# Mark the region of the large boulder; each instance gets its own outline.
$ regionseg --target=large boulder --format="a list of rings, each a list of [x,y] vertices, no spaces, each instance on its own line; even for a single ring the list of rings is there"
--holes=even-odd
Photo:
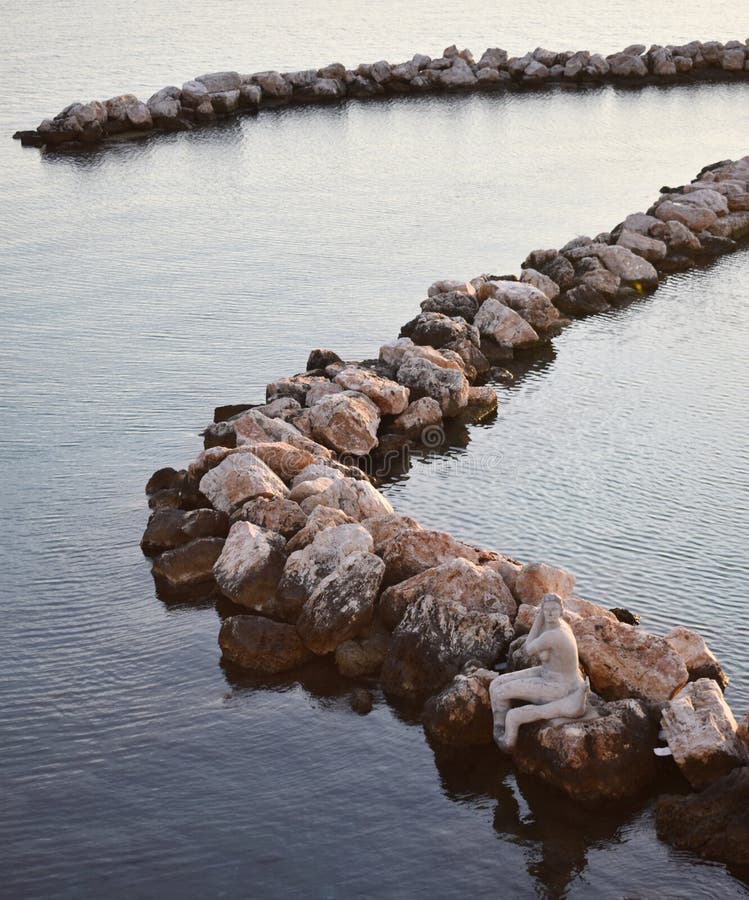
[[[343,524],[353,524],[355,520],[338,509],[317,505],[307,518],[306,523],[287,543],[287,552],[292,553],[309,545],[320,531]]]
[[[444,532],[432,530],[405,528],[382,544],[378,551],[386,563],[385,583],[389,585],[396,584],[422,572],[458,558],[466,559],[475,564],[480,562],[479,551]]]
[[[462,372],[461,364],[429,346],[418,346],[410,338],[403,337],[380,346],[379,358],[384,364],[396,370],[409,358],[416,358],[425,360],[438,367],[450,369]]]
[[[438,83],[443,87],[449,89],[457,89],[473,87],[477,84],[477,80],[470,65],[462,58],[462,57],[456,56],[453,60],[452,65],[448,68],[441,70],[438,74]]]
[[[427,311],[420,314],[402,326],[400,335],[411,339],[416,345],[433,347],[439,349],[452,342],[467,339],[478,346],[481,342],[478,330],[461,316],[457,315],[452,317],[441,312],[433,312]]]
[[[305,602],[297,623],[297,630],[306,646],[319,656],[334,651],[341,643],[357,636],[372,622],[374,605],[377,599],[385,567],[380,558],[368,552],[352,553],[329,575],[321,581]]]
[[[689,673],[690,681],[695,681],[701,678],[713,678],[724,691],[729,681],[719,662],[709,649],[703,638],[696,633],[682,626],[677,626],[664,635],[665,639],[683,660]]]
[[[371,553],[373,549],[372,539],[368,531],[358,524],[346,524],[328,528],[319,532],[307,546],[290,554],[278,586],[277,595],[297,617],[305,602],[325,578],[329,575],[349,556],[359,553]]]
[[[658,283],[658,275],[656,269],[645,259],[635,254],[625,246],[593,243],[590,247],[585,247],[585,255],[597,257],[608,271],[619,277],[624,285],[648,289],[656,287]]]
[[[422,312],[431,312],[443,314],[449,317],[461,317],[467,322],[472,322],[479,307],[479,303],[474,290],[471,294],[456,290],[449,290],[442,293],[431,294],[420,304]]]
[[[348,390],[339,393],[326,395],[310,409],[310,422],[315,439],[339,453],[363,456],[369,453],[378,444],[377,433],[380,422],[380,412],[376,404],[365,395],[356,391]]]
[[[589,677],[593,690],[608,701],[629,698],[658,701],[669,700],[688,682],[688,672],[681,658],[663,638],[642,631],[637,627],[604,617],[593,616],[574,619],[570,622],[577,641],[580,660]]]
[[[718,217],[716,213],[709,209],[686,202],[678,202],[674,200],[666,200],[658,205],[655,211],[655,216],[663,222],[678,221],[694,232],[706,230],[716,223]]]
[[[226,71],[197,76],[194,81],[204,85],[207,91],[212,94],[230,91],[239,90],[242,84],[241,76],[236,71]]]
[[[278,533],[288,540],[306,526],[307,518],[298,503],[292,500],[278,497],[270,498],[261,497],[247,502],[233,514],[233,520],[250,522],[260,527]]]
[[[663,710],[662,725],[667,743],[679,768],[693,787],[702,788],[736,767],[748,763],[747,749],[739,739],[736,721],[730,708],[725,701],[720,687],[712,679],[704,678],[688,684]]]
[[[415,400],[425,397],[430,397],[438,402],[444,416],[451,417],[467,404],[469,383],[463,372],[456,369],[444,368],[426,359],[408,354],[397,370],[397,381],[409,389],[411,399]]]
[[[609,65],[609,70],[611,75],[616,78],[629,79],[636,79],[645,77],[648,73],[648,69],[647,65],[641,56],[624,52],[620,52],[607,56],[606,61]]]
[[[426,732],[435,741],[441,744],[457,746],[486,745],[493,742],[493,718],[488,688],[497,673],[488,669],[478,668],[468,674],[458,674],[444,690],[427,701],[423,710],[422,721]]]
[[[274,441],[276,442],[252,444],[251,449],[253,454],[260,459],[280,478],[287,483],[291,480],[308,466],[314,464],[316,459],[308,450],[295,447],[283,441]]]
[[[421,527],[417,520],[411,517],[394,513],[373,516],[365,519],[361,523],[372,536],[374,547],[374,552],[382,557],[384,547],[395,538],[412,531],[420,531]]]
[[[202,537],[181,545],[158,556],[153,563],[152,572],[156,580],[172,588],[181,589],[211,581],[213,577],[213,565],[222,552],[224,545],[224,539],[217,537]]]
[[[428,429],[440,428],[443,421],[442,410],[439,402],[431,397],[423,397],[410,403],[404,411],[394,419],[391,425],[392,430],[404,433],[408,437],[421,441]],[[426,436],[429,443],[429,432]]]
[[[562,568],[556,568],[544,563],[536,562],[523,565],[515,575],[511,587],[513,593],[518,603],[538,606],[543,596],[548,593],[553,593],[565,599],[570,596],[574,588],[576,579],[574,575]]]
[[[389,587],[382,594],[379,607],[382,620],[391,628],[395,628],[401,620],[407,608],[416,601],[428,595],[439,601],[455,600],[469,610],[501,611],[513,620],[517,611],[517,605],[508,588],[499,574],[493,569],[477,565],[464,558],[456,558],[422,572],[406,580]]]
[[[375,516],[391,514],[393,510],[388,500],[369,482],[345,477],[334,480],[322,490],[300,502],[302,509],[309,516],[317,506],[330,507],[341,511],[356,521],[360,521]]]
[[[670,195],[670,200],[675,200],[682,204],[693,204],[699,207],[713,211],[719,217],[728,214],[729,210],[728,202],[725,196],[718,191],[706,187],[696,189],[677,195]]]
[[[482,347],[484,338],[489,338],[501,346],[512,349],[517,349],[534,345],[539,342],[539,335],[527,321],[518,313],[511,309],[504,303],[495,299],[487,299],[482,305],[474,318],[474,325],[478,328],[482,338]]]
[[[468,610],[456,600],[442,602],[430,596],[426,596],[409,606],[399,625],[394,632],[392,646],[384,661],[381,678],[384,690],[397,696],[412,697],[425,697],[440,691],[470,661],[475,661],[480,666],[491,668],[504,654],[514,634],[510,619],[504,613]]]
[[[519,770],[561,790],[577,803],[588,807],[637,796],[655,779],[656,765],[653,749],[657,740],[657,728],[644,702],[629,699],[607,704],[591,700],[592,715],[582,719],[552,720],[522,726],[512,756]]]
[[[306,648],[292,625],[267,619],[260,616],[246,615],[237,615],[226,618],[221,627],[218,640],[224,659],[240,667],[267,674],[273,674],[295,668],[312,658],[312,653]]]
[[[266,72],[254,73],[252,77],[252,82],[260,86],[263,93],[263,99],[268,99],[278,102],[288,101],[293,92],[293,87],[278,71],[268,71]]]
[[[658,262],[664,259],[667,253],[667,247],[665,243],[654,238],[623,228],[618,238],[617,244],[624,247],[652,263]]]
[[[170,508],[161,508],[155,510],[151,515],[141,541],[141,547],[145,555],[152,556],[175,548],[198,538],[209,537],[225,538],[229,530],[229,520],[227,514],[208,509],[185,510]]]
[[[355,366],[346,366],[335,377],[335,383],[347,391],[353,391],[364,395],[372,401],[383,415],[398,415],[406,409],[409,399],[409,392],[407,388],[368,369]]]
[[[547,333],[557,331],[560,327],[562,320],[558,310],[544,292],[532,284],[524,282],[492,281],[485,286],[491,290],[489,296],[504,304],[516,312],[538,333]],[[544,278],[548,282],[554,283],[544,275],[536,273],[539,279]],[[555,284],[557,295],[559,290]]]
[[[256,409],[251,409],[235,418],[232,422],[238,447],[261,443],[285,442],[299,449],[307,451],[318,460],[331,460],[333,455],[331,450],[316,441],[305,436],[291,424],[279,418],[272,418]]]
[[[281,535],[246,521],[240,521],[233,524],[223,549],[213,568],[213,573],[221,592],[235,603],[261,613],[288,621],[293,621],[296,610],[290,609],[276,597],[276,588],[286,563],[285,540]]]
[[[286,485],[264,462],[252,453],[248,451],[229,455],[220,463],[205,474],[200,481],[200,490],[210,501],[215,509],[226,513],[230,513],[247,501],[259,497],[285,497],[289,493]]]
[[[656,821],[658,836],[679,848],[696,853],[703,857],[732,865],[749,866],[749,767],[745,766],[736,769],[696,795],[681,796],[665,795],[658,799],[656,810]]]

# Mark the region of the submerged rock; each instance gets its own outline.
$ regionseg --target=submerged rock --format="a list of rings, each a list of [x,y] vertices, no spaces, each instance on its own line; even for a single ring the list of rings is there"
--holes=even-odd
[[[306,648],[292,625],[267,619],[260,616],[246,615],[237,615],[226,618],[221,627],[218,640],[224,658],[234,664],[244,668],[267,674],[274,674],[298,667],[312,658],[313,654]]]
[[[165,581],[171,588],[184,588],[213,580],[213,565],[224,548],[224,539],[217,537],[203,537],[191,541],[163,553],[154,560],[152,571],[155,579]]]

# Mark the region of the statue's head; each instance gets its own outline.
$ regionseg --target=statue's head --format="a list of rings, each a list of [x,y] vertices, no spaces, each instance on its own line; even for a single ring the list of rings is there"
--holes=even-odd
[[[563,614],[564,610],[562,598],[554,593],[547,593],[542,597],[540,607],[546,625],[552,626],[557,625]]]

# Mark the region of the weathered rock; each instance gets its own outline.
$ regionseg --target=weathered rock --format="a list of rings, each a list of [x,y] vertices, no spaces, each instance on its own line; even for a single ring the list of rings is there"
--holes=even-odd
[[[410,530],[400,532],[381,545],[379,552],[386,564],[385,584],[390,585],[403,581],[426,570],[458,558],[466,559],[473,563],[478,564],[480,560],[479,552],[474,548],[456,539],[444,532],[422,529]]]
[[[362,393],[347,390],[337,394],[329,394],[318,401],[310,410],[310,421],[315,439],[340,453],[361,456],[368,454],[377,444],[377,432],[380,421],[380,413],[378,407]]]
[[[171,588],[183,588],[212,580],[212,569],[224,546],[224,539],[217,537],[201,537],[167,551],[154,560],[152,571],[155,579],[165,581]]]
[[[111,134],[132,130],[147,130],[153,127],[152,117],[147,105],[131,94],[125,94],[110,99],[105,102],[107,114],[106,131]]]
[[[536,562],[523,565],[517,573],[511,586],[511,590],[518,603],[538,606],[543,596],[548,593],[553,593],[564,599],[570,596],[575,585],[575,575],[561,568],[556,568],[544,563]]]
[[[636,232],[630,231],[625,228],[621,232],[617,240],[618,245],[623,246],[652,263],[657,262],[665,258],[667,252],[667,248],[665,243],[656,239]]]
[[[610,308],[609,298],[589,283],[583,282],[560,296],[557,302],[558,308],[567,315],[578,317],[597,314]],[[607,272],[612,278],[616,277]]]
[[[608,270],[621,279],[622,284],[646,288],[655,288],[658,283],[658,275],[656,270],[649,262],[623,246],[594,243],[589,247],[585,249],[585,255],[596,256]]]
[[[303,641],[315,654],[322,655],[334,651],[340,644],[360,634],[371,622],[385,567],[380,558],[368,552],[349,554],[334,571],[322,580],[305,602],[297,623],[297,630]]]
[[[438,402],[444,416],[453,416],[467,403],[469,383],[462,371],[440,367],[426,359],[408,354],[397,370],[397,381],[409,389],[411,399],[416,400],[425,397],[430,397]]]
[[[261,460],[283,481],[288,482],[307,467],[315,462],[315,458],[309,451],[300,449],[284,442],[280,442],[252,444],[251,449],[252,454]]]
[[[733,48],[727,49],[723,52],[721,64],[724,71],[739,72],[744,71],[746,60],[745,48]]]
[[[459,413],[459,421],[466,423],[476,423],[481,421],[497,411],[498,403],[497,391],[489,385],[469,387],[468,401],[466,407]]]
[[[538,778],[564,792],[576,802],[586,806],[594,806],[635,796],[644,790],[655,778],[656,768],[653,750],[657,737],[657,728],[649,716],[645,704],[636,700],[628,699],[606,704],[590,700],[596,717],[571,720],[554,720],[522,726],[512,758],[520,771]]]
[[[531,268],[527,268],[522,271],[520,278],[520,283],[526,283],[531,285],[540,291],[552,302],[556,300],[560,293],[559,285],[548,276]]]
[[[241,91],[238,89],[232,91],[218,92],[211,95],[211,99],[213,108],[216,113],[225,115],[233,113],[239,108],[241,96]]]
[[[650,228],[649,232],[652,237],[665,243],[669,253],[685,253],[689,255],[700,252],[701,246],[699,239],[687,226],[680,222],[673,220],[666,222],[657,221]]]
[[[202,82],[195,80],[190,80],[183,84],[181,90],[181,101],[183,105],[189,108],[195,108],[201,103],[209,99],[210,93],[207,86]]]
[[[677,221],[684,225],[692,231],[700,231],[708,229],[716,223],[718,217],[713,211],[690,203],[678,202],[671,200],[666,200],[657,206],[655,212],[656,217],[662,221]]]
[[[692,851],[706,858],[730,864],[749,866],[749,767],[744,766],[719,779],[699,794],[683,796],[664,795],[658,798],[656,809],[656,821],[658,836],[681,849]]]
[[[304,646],[293,625],[273,621],[260,616],[248,615],[238,615],[227,618],[221,626],[218,641],[224,658],[234,664],[244,668],[268,674],[273,674],[295,668],[312,658],[312,653]]]
[[[347,391],[353,391],[364,395],[372,401],[383,415],[397,415],[403,412],[408,405],[409,395],[408,389],[394,381],[381,377],[371,370],[355,366],[346,366],[335,376],[335,382]]]
[[[288,490],[282,480],[261,460],[249,451],[229,455],[220,463],[205,474],[200,482],[200,490],[211,502],[215,509],[229,514],[246,501],[259,497],[287,497]]]
[[[439,73],[438,82],[442,87],[449,89],[456,89],[472,87],[477,83],[476,77],[473,72],[469,64],[462,57],[454,57],[452,65],[448,68],[443,70]]]
[[[707,187],[700,188],[676,195],[671,195],[671,199],[675,199],[681,204],[692,204],[702,208],[710,210],[716,213],[718,217],[728,214],[729,210],[727,199],[722,193]]]
[[[327,478],[333,480],[340,479],[346,477],[343,471],[340,470],[333,461],[325,461],[323,462],[317,462],[305,468],[292,479],[292,490],[307,481],[317,480],[319,478]]]
[[[335,479],[329,477],[322,476],[312,479],[307,479],[293,487],[289,493],[289,499],[299,504],[303,503],[307,499],[321,493],[329,487]]]
[[[309,516],[318,505],[330,507],[341,510],[346,514],[359,521],[375,516],[390,514],[394,511],[387,499],[368,482],[349,478],[335,480],[322,491],[311,496],[301,502],[302,509]]]
[[[530,346],[537,343],[539,339],[537,332],[516,312],[500,301],[495,299],[488,299],[482,305],[474,319],[474,325],[478,327],[482,338],[487,337],[495,341],[499,345],[514,349]]]
[[[389,649],[391,641],[390,634],[375,617],[373,621],[357,638],[345,641],[336,648],[335,655],[336,665],[340,673],[346,677],[355,678],[377,674],[381,669],[385,656]]]
[[[305,404],[307,393],[313,385],[327,383],[328,379],[323,376],[310,375],[305,373],[291,376],[285,376],[277,379],[266,386],[266,399],[269,403],[280,398],[294,398],[301,406]]]
[[[377,555],[382,556],[384,547],[392,540],[408,532],[415,531],[421,531],[421,525],[411,517],[394,513],[378,515],[364,519],[361,523],[373,538],[374,551]]]
[[[166,87],[157,92],[149,99],[147,104],[155,126],[168,129],[176,126],[182,112],[181,99],[181,90],[176,87]]]
[[[252,109],[257,109],[261,103],[262,97],[262,89],[259,85],[251,84],[242,84],[240,91],[240,106]]]
[[[455,601],[461,603],[467,610],[494,611],[501,612],[513,620],[517,611],[517,604],[500,575],[493,569],[477,565],[464,558],[454,558],[385,589],[380,599],[379,609],[383,622],[391,629],[398,625],[409,606],[425,596],[430,596],[439,602]]]
[[[703,678],[686,685],[675,698],[671,700],[663,711],[662,725],[668,745],[678,766],[692,786],[699,789],[728,773],[731,769],[749,762],[746,748],[742,746],[737,733],[737,723],[716,682],[708,678]]]
[[[688,681],[687,669],[680,657],[663,638],[642,631],[638,628],[607,618],[594,616],[570,621],[577,642],[580,660],[590,679],[592,690],[609,701],[631,697],[640,699],[661,701],[671,699]]]
[[[393,430],[402,432],[408,436],[419,440],[426,430],[441,426],[443,420],[441,407],[437,400],[430,397],[423,397],[418,400],[411,402],[403,413],[394,420],[391,426]]]
[[[319,532],[338,525],[355,523],[353,519],[340,510],[322,506],[317,506],[308,517],[304,526],[294,537],[289,539],[286,547],[288,554],[303,549],[308,546]]]
[[[745,238],[749,233],[749,212],[732,212],[727,215],[718,219],[706,229],[712,234],[737,240]]]
[[[640,56],[621,52],[606,57],[606,60],[609,65],[611,75],[618,78],[632,79],[645,77],[648,73],[648,69],[646,64]]]
[[[372,538],[364,528],[357,524],[346,524],[325,529],[316,534],[311,543],[302,549],[294,552],[288,558],[277,591],[278,595],[285,603],[289,609],[299,613],[304,603],[322,581],[336,569],[348,556],[359,553],[371,553],[373,548]]]
[[[478,300],[474,294],[470,294],[460,291],[453,290],[448,292],[431,295],[420,304],[422,312],[426,313],[430,312],[439,313],[449,317],[460,317],[471,324],[479,306]]]
[[[394,633],[392,646],[384,661],[381,678],[384,690],[397,696],[427,696],[441,690],[463,667],[469,660],[475,660],[479,666],[490,668],[505,652],[513,635],[512,625],[505,614],[496,612],[470,611],[456,601],[441,602],[427,595],[410,605]]]
[[[486,286],[491,292],[490,296],[517,312],[537,333],[547,333],[559,330],[561,318],[558,311],[546,294],[531,284],[522,282],[496,281],[490,281]],[[496,335],[492,334],[493,339],[497,340]],[[486,303],[480,309],[484,310]]]
[[[285,442],[299,449],[308,451],[314,457],[321,460],[331,460],[333,455],[330,449],[315,441],[303,435],[291,424],[280,419],[273,419],[255,409],[251,409],[233,420],[237,446],[244,446],[260,443]]]
[[[567,290],[574,285],[575,271],[569,260],[553,249],[532,251],[520,266],[524,269],[533,269],[540,272],[553,280],[562,291]]]
[[[424,707],[422,719],[425,730],[432,739],[442,744],[457,746],[466,746],[491,744],[493,740],[493,720],[488,688],[496,673],[479,667],[468,674],[460,674],[439,694],[429,699]]]
[[[489,370],[491,366],[487,358],[473,342],[467,339],[461,339],[445,344],[441,351],[447,356],[448,351],[458,355],[463,363],[463,372],[469,380],[473,380],[478,375],[486,374]],[[476,372],[474,378],[469,377],[468,372]]]
[[[229,522],[227,514],[208,509],[200,509],[189,511],[170,508],[162,508],[154,511],[150,517],[141,542],[141,547],[145,555],[152,556],[182,545],[197,538],[210,537],[225,538],[229,530]]]
[[[460,316],[451,317],[437,312],[423,312],[402,326],[400,333],[401,337],[408,337],[417,345],[441,349],[443,345],[456,340],[467,339],[477,345],[480,341],[478,330]]]
[[[222,92],[239,90],[242,83],[239,73],[232,71],[211,73],[195,77],[194,81],[203,84],[209,93],[213,94]]]
[[[276,498],[257,498],[242,505],[232,516],[234,521],[245,521],[250,522],[260,527],[277,533],[288,539],[292,537],[305,526],[307,519],[299,504],[289,499]]]
[[[683,660],[689,673],[690,681],[695,681],[701,678],[710,678],[717,682],[723,691],[727,687],[728,679],[718,661],[709,649],[702,637],[696,633],[682,626],[677,626],[664,635],[665,639]]]
[[[287,101],[293,92],[293,87],[281,74],[276,71],[267,71],[253,74],[252,78],[253,82],[261,87],[263,92],[263,97],[275,101]]]
[[[429,346],[418,346],[409,338],[400,338],[395,341],[382,345],[379,354],[380,360],[386,365],[396,370],[406,361],[410,358],[423,359],[438,367],[462,372],[462,366],[455,361],[445,356],[437,350]]]
[[[476,65],[480,69],[487,67],[497,69],[504,67],[507,63],[508,55],[506,50],[499,48],[488,48],[482,55]]]
[[[232,526],[223,549],[213,568],[213,574],[222,593],[234,602],[258,612],[288,621],[294,621],[296,610],[278,601],[275,592],[286,562],[285,541],[282,536],[247,521],[237,521]]]

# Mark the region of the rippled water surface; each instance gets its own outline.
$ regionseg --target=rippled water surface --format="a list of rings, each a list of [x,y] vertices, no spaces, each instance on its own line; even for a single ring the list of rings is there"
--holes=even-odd
[[[152,469],[190,461],[215,404],[258,400],[268,379],[303,368],[309,348],[329,345],[350,358],[369,356],[411,316],[434,278],[516,270],[528,250],[607,228],[651,201],[662,183],[682,183],[707,162],[749,153],[745,85],[663,89],[551,91],[531,95],[425,98],[266,113],[211,129],[84,156],[43,155],[5,139],[0,145],[3,196],[0,352],[4,521],[0,647],[2,652],[0,894],[16,897],[393,896],[743,897],[749,894],[740,874],[670,849],[655,837],[652,804],[583,817],[515,774],[493,749],[466,761],[434,754],[417,723],[379,696],[372,714],[360,718],[349,709],[350,687],[322,664],[297,681],[239,679],[219,667],[215,605],[173,606],[158,600],[138,543],[146,518],[143,485]],[[746,614],[749,460],[746,431],[749,254],[741,252],[708,269],[671,278],[647,301],[572,326],[502,394],[498,420],[459,435],[447,452],[416,458],[408,474],[385,488],[397,510],[524,559],[545,559],[576,571],[583,596],[636,610],[654,632],[684,622],[704,634],[733,679],[727,695],[738,714],[749,708],[749,629]],[[142,95],[197,73],[229,67],[250,71],[439,53],[444,45],[615,49],[630,43],[749,35],[749,12],[724,2],[655,10],[642,3],[570,3],[552,17],[543,2],[453,6],[281,2],[271,7],[222,1],[180,8],[161,2],[109,6],[45,2],[0,4],[9,49],[4,55],[3,131],[30,126],[72,101],[132,90]]]

